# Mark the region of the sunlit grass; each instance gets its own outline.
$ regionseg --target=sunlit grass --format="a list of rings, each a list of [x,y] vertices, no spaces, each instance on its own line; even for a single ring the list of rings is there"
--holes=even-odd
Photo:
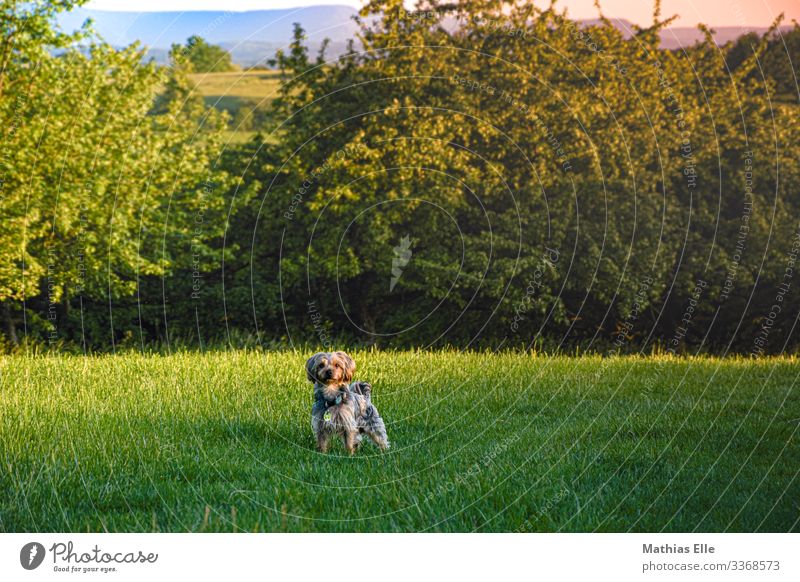
[[[196,73],[189,76],[196,85],[202,95],[211,97],[215,96],[219,97],[224,96],[246,98],[263,98],[270,99],[277,95],[277,91],[281,82],[279,71],[263,70],[256,71],[244,71],[213,73]]]
[[[273,99],[278,95],[281,80],[279,71],[260,70],[256,71],[242,71],[219,73],[197,73],[189,76],[195,84],[196,90],[203,98],[206,105],[215,109],[227,111],[232,118],[230,129],[224,132],[224,144],[229,147],[246,143],[253,139],[260,131],[266,141],[273,142],[277,139],[272,133],[276,127],[272,124],[261,126],[257,123],[243,126],[235,119],[240,110],[245,118],[255,115],[255,109],[268,109]]]
[[[0,358],[0,531],[183,531],[252,530],[281,531],[628,531],[785,531],[798,529],[800,401],[795,384],[799,369],[795,360],[628,358],[611,359],[444,352],[375,352],[356,353],[357,377],[374,383],[375,401],[386,420],[393,448],[385,454],[367,444],[351,459],[338,444],[328,456],[316,453],[309,421],[311,390],[302,367],[308,353],[180,353],[168,356],[10,357]]]

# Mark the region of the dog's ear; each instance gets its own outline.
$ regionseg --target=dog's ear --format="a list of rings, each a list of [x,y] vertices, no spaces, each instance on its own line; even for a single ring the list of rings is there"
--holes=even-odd
[[[316,370],[318,364],[321,358],[327,354],[320,352],[311,356],[307,361],[305,366],[308,378],[311,383],[316,383],[317,379]]]
[[[355,362],[347,353],[339,351],[335,354],[340,357],[343,363],[343,381],[348,383],[351,382],[356,368]]]

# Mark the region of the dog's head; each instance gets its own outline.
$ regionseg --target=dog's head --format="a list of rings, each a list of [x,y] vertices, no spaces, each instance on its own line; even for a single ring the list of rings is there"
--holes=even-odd
[[[324,352],[316,353],[307,360],[306,365],[306,369],[309,380],[313,383],[317,383],[325,385],[337,385],[349,383],[352,379],[355,368],[355,362],[349,355],[341,351],[335,352]]]

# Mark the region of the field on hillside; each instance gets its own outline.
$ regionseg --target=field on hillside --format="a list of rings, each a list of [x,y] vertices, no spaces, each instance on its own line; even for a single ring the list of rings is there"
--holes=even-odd
[[[264,120],[271,102],[277,95],[281,83],[279,71],[263,70],[215,73],[198,73],[190,75],[191,80],[196,84],[197,90],[203,97],[207,106],[226,111],[232,116],[231,128],[227,135],[229,143],[243,143],[253,137],[259,129],[266,129]]]
[[[302,366],[308,353],[242,352],[159,355],[0,357],[0,531],[757,531],[797,531],[800,512],[800,448],[797,441],[800,418],[797,359],[749,360],[569,357],[441,352],[367,352],[353,353],[358,365],[356,377],[374,383],[376,404],[386,420],[392,448],[384,454],[368,444],[350,458],[338,442],[326,456],[316,452],[309,421],[312,394]]]

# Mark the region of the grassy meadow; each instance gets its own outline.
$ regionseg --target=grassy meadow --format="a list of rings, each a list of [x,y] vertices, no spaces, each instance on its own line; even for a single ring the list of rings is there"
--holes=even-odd
[[[308,416],[313,398],[302,367],[308,352],[216,352],[156,355],[0,357],[0,531],[797,531],[800,514],[800,448],[796,437],[800,420],[796,359],[612,358],[442,352],[366,352],[356,352],[357,378],[373,382],[376,404],[386,420],[392,447],[386,454],[367,443],[351,458],[338,442],[327,455],[316,453]]]
[[[232,144],[243,143],[255,136],[258,129],[265,129],[259,121],[258,112],[267,110],[272,100],[277,94],[281,83],[279,71],[265,70],[248,71],[197,73],[190,75],[191,80],[195,85],[197,92],[202,95],[207,106],[226,111],[231,115],[232,121],[229,130],[226,134],[227,142]]]

